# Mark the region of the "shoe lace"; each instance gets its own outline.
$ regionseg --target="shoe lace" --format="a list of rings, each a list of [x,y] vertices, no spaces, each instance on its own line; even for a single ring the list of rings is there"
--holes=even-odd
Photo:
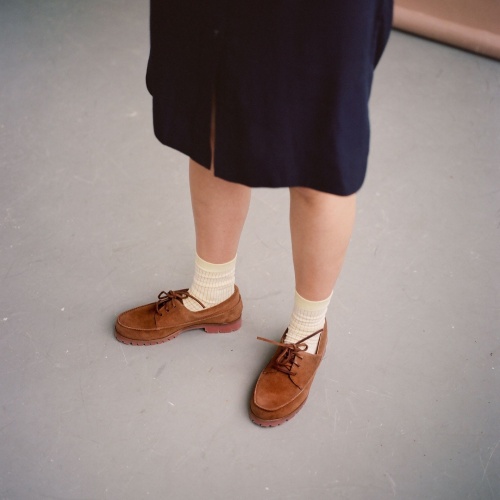
[[[162,291],[158,296],[158,300],[156,304],[156,311],[159,315],[163,315],[161,309],[163,309],[167,312],[169,312],[171,307],[174,308],[177,306],[177,301],[181,302],[185,299],[189,297],[199,303],[203,309],[205,309],[205,305],[195,297],[186,290],[173,291],[172,290],[168,292]]]
[[[300,362],[304,357],[300,354],[308,350],[308,345],[304,342],[312,337],[321,333],[324,329],[320,329],[297,342],[298,343],[290,343],[278,342],[258,336],[257,339],[277,346],[282,348],[282,350],[275,360],[273,366],[277,370],[288,375],[293,376],[297,373],[294,369],[294,367],[300,367]]]

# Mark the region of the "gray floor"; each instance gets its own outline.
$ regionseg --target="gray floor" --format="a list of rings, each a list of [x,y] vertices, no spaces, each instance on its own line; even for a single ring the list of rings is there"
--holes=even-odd
[[[65,1],[4,0],[0,5],[1,269],[0,322],[0,499],[360,499],[500,499],[499,190],[500,65],[494,61],[396,32],[378,71],[372,102],[373,138],[369,174],[359,197],[358,221],[347,261],[329,313],[332,339],[306,407],[294,420],[276,429],[260,429],[247,419],[247,402],[253,381],[274,348],[254,339],[258,334],[277,339],[286,325],[293,295],[286,190],[255,190],[239,256],[238,281],[245,298],[244,328],[233,335],[210,336],[195,330],[170,343],[148,348],[127,347],[113,340],[112,325],[117,312],[155,297],[160,290],[188,286],[193,258],[193,231],[188,200],[186,158],[158,144],[152,134],[149,99],[143,84],[148,47],[147,0]]]

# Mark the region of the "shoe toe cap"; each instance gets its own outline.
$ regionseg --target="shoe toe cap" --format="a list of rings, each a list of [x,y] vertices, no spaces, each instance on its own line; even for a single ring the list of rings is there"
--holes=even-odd
[[[273,371],[267,373],[263,373],[256,384],[254,394],[253,401],[256,407],[260,408],[265,411],[270,412],[277,411],[290,404],[298,397],[300,396],[301,390],[291,381],[289,376],[278,371]]]

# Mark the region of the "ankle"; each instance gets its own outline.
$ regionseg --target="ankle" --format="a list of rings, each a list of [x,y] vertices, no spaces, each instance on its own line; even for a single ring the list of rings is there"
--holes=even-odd
[[[188,293],[197,299],[207,308],[212,307],[228,299],[234,293],[235,277],[236,257],[230,261],[222,264],[216,264],[205,261],[196,255],[193,281]],[[186,298],[184,302],[185,307],[192,311],[198,311],[203,309],[197,301],[191,298]]]
[[[310,335],[324,328],[328,308],[332,294],[325,299],[318,301],[310,301],[304,298],[295,292],[294,306],[285,340],[286,343],[296,343],[301,341]],[[314,354],[316,353],[320,334],[317,334],[303,342],[308,346],[307,352]]]

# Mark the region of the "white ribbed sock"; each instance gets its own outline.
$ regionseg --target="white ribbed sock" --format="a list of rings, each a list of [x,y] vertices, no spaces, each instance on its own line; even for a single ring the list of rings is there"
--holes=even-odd
[[[235,277],[236,257],[229,262],[221,264],[214,264],[205,261],[196,254],[195,265],[195,270],[192,284],[188,292],[202,302],[206,308],[212,307],[222,302],[227,299],[234,293]],[[199,303],[189,297],[182,301],[186,308],[192,311],[198,311],[203,309]]]
[[[324,327],[327,310],[333,293],[326,299],[319,301],[310,301],[305,299],[295,292],[295,296],[294,305],[285,341],[285,343],[295,343]],[[308,345],[307,353],[316,354],[320,334],[318,334],[304,342]]]

